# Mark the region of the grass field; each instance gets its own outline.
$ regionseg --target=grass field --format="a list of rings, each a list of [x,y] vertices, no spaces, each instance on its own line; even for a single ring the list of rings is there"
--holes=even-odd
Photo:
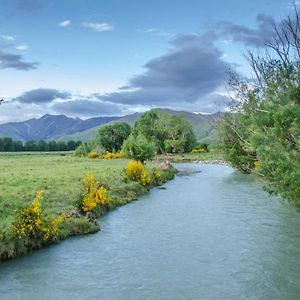
[[[132,182],[124,183],[122,172],[129,160],[124,159],[91,159],[74,157],[73,155],[64,153],[55,153],[53,154],[8,154],[4,154],[0,155],[0,231],[8,233],[5,242],[0,240],[0,258],[1,256],[1,244],[2,242],[2,251],[13,251],[13,249],[7,249],[3,244],[11,242],[11,225],[16,217],[16,210],[30,205],[35,195],[36,191],[44,190],[44,198],[42,201],[42,205],[45,215],[51,218],[57,217],[60,213],[74,210],[76,201],[80,199],[83,190],[82,181],[84,174],[88,173],[93,173],[100,182],[109,189],[109,192],[112,197],[111,209],[136,199],[138,195],[145,193],[147,188],[136,182]],[[80,220],[76,219],[69,221],[70,228],[66,228],[65,236],[95,231],[95,228],[89,228],[88,222],[83,216]],[[152,163],[147,163],[148,170],[158,166]]]

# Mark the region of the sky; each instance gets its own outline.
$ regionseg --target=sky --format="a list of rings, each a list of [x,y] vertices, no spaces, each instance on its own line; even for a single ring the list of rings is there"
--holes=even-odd
[[[0,0],[0,97],[5,100],[0,106],[0,123],[13,122],[40,117],[45,114],[63,114],[73,117],[87,118],[98,116],[118,116],[147,110],[156,107],[162,107],[186,111],[211,113],[227,109],[228,101],[228,71],[233,70],[247,76],[251,73],[243,55],[248,48],[259,52],[264,49],[266,40],[273,34],[272,19],[277,23],[291,12],[292,0],[209,0],[82,0]],[[296,5],[300,5],[300,1],[296,1]]]

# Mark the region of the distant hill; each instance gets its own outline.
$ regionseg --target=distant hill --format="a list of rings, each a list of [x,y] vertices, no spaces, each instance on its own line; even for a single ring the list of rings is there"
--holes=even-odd
[[[178,111],[167,109],[160,109],[173,115],[182,115],[190,122],[194,129],[198,142],[217,143],[216,123],[222,117],[223,113],[208,114],[204,114],[194,113],[182,111]],[[90,140],[96,136],[99,126],[77,133],[71,134],[60,138],[60,140],[68,141],[69,140],[81,140],[85,142]],[[120,122],[120,121],[128,123],[131,126],[133,126],[142,113],[136,113],[128,115],[119,118],[106,124],[111,124],[115,122]]]
[[[0,125],[0,136],[5,137],[10,137],[16,140],[26,141],[31,140],[51,140],[58,139],[64,136],[75,133],[79,133],[88,129],[93,128],[112,121],[118,119],[118,117],[102,117],[92,118],[85,120],[77,118],[71,118],[64,115],[51,115],[47,114],[42,117],[37,119],[36,118],[21,122],[13,122]]]

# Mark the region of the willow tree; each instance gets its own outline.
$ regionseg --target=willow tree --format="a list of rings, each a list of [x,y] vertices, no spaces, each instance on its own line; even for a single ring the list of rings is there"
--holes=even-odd
[[[233,93],[233,100],[231,108],[231,114],[224,119],[223,130],[223,139],[227,158],[233,165],[246,172],[254,171],[267,179],[269,192],[279,193],[300,207],[300,187],[298,183],[300,179],[300,13],[296,6],[293,13],[279,23],[273,23],[274,35],[270,40],[266,41],[266,50],[264,54],[257,55],[252,51],[248,51],[246,58],[253,72],[253,78],[249,80],[243,80],[236,74],[232,73],[230,83]]]

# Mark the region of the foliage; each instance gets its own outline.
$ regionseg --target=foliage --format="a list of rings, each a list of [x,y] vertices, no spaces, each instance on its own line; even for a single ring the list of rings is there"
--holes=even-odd
[[[8,137],[5,137],[1,138],[0,136],[0,152],[13,152],[34,151],[38,151],[42,152],[47,151],[71,151],[76,149],[81,143],[81,141],[75,141],[71,140],[66,143],[62,141],[57,142],[55,141],[51,141],[47,142],[42,140],[38,141],[26,141],[23,145],[23,142],[19,141],[13,139]]]
[[[265,56],[257,56],[249,52],[248,59],[256,77],[256,81],[248,82],[242,80],[236,75],[231,77],[231,86],[235,94],[235,102],[232,108],[232,113],[225,118],[220,130],[222,134],[225,147],[226,158],[235,166],[246,172],[253,172],[265,178],[267,183],[266,187],[270,193],[279,193],[300,208],[300,188],[299,184],[300,176],[300,66],[299,61],[300,57],[299,45],[300,15],[296,9],[294,18],[288,17],[281,25],[276,37],[268,43],[269,49]],[[280,36],[282,32],[286,34]]]
[[[192,148],[197,150],[198,149],[203,149],[207,152],[209,152],[209,147],[208,149],[209,145],[210,144],[205,143],[201,143],[199,144],[193,147],[195,148]]]
[[[139,134],[145,135],[146,139],[154,143],[155,143],[158,153],[162,153],[166,152],[173,153],[180,153],[187,152],[191,151],[196,142],[196,138],[191,125],[183,116],[179,115],[175,116],[159,110],[154,109],[144,113],[136,123],[133,129],[133,135],[136,136]]]
[[[123,151],[115,152],[117,153],[112,153],[107,151],[103,156],[102,154],[102,158],[105,159],[110,159],[115,158],[113,159],[123,158],[124,156],[124,155]]]
[[[84,143],[82,144],[76,148],[76,149],[74,153],[75,156],[79,157],[83,157],[88,155],[92,150],[90,145],[86,143]]]
[[[205,153],[209,152],[208,149],[201,148],[199,149],[194,149],[193,148],[192,153]]]
[[[111,197],[107,194],[107,189],[99,184],[96,180],[95,176],[90,173],[86,173],[83,180],[84,191],[82,201],[82,205],[81,209],[85,212],[91,212],[99,206],[107,207],[111,201]]]
[[[140,161],[130,161],[127,166],[125,170],[125,180],[130,180],[139,182],[144,186],[150,183],[151,181],[151,179],[148,174],[145,168],[145,165]]]
[[[148,159],[150,159],[154,157],[156,153],[155,149],[156,149],[154,142],[149,141],[141,134],[136,135],[138,136],[130,135],[124,142],[122,149],[123,152],[125,157],[134,159],[143,162]]]
[[[92,151],[85,155],[89,158],[95,158],[110,159],[114,159],[123,158],[124,156],[124,155],[123,151],[115,152],[117,153],[106,151],[106,153],[101,155],[96,151]]]
[[[97,151],[91,151],[93,152],[89,152],[87,155],[88,158],[99,158],[100,157],[99,153],[95,152]]]
[[[18,220],[13,223],[13,232],[15,237],[22,238],[27,237],[27,238],[47,241],[57,238],[60,224],[64,219],[64,215],[61,215],[55,219],[51,222],[47,222],[44,217],[41,207],[41,202],[43,195],[41,191],[37,192],[35,198],[30,207],[24,208],[18,211],[17,210]]]
[[[104,147],[105,150],[110,152],[119,151],[121,148],[123,144],[124,140],[126,140],[130,134],[131,132],[131,128],[127,123],[123,122],[117,122],[113,124],[101,126],[97,134],[97,135],[96,139],[99,144]]]
[[[152,183],[156,185],[160,185],[162,182],[162,177],[160,172],[156,170],[153,170],[152,175]]]

